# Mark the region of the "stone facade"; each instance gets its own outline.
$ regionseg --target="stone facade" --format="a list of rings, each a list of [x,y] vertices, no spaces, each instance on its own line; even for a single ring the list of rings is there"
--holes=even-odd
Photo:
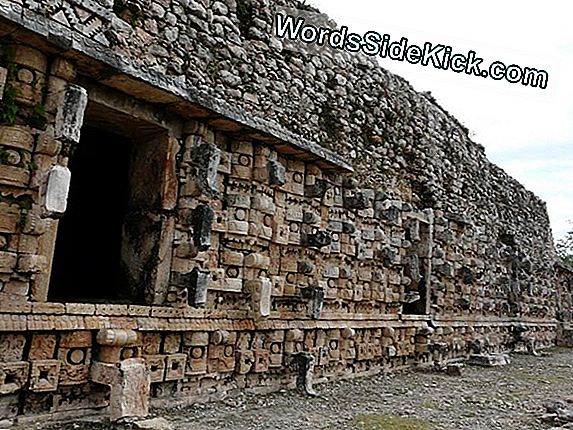
[[[108,407],[113,419],[146,415],[150,397],[155,403],[186,402],[219,398],[240,389],[271,390],[298,384],[311,393],[311,381],[371,374],[381,370],[510,350],[520,345],[553,346],[571,325],[571,271],[556,264],[545,204],[485,158],[484,149],[470,140],[465,129],[426,94],[415,93],[407,83],[360,56],[326,51],[321,55],[290,50],[270,35],[275,8],[297,5],[289,1],[203,1],[11,0],[0,3],[0,86],[3,90],[0,117],[0,377],[0,418],[52,416]],[[119,264],[122,276],[101,281],[97,273],[106,269],[102,252],[88,259],[87,274],[63,260],[73,286],[54,295],[62,270],[56,259],[62,242],[57,233],[74,211],[74,162],[84,147],[106,141],[107,132],[131,144],[123,176],[128,176],[125,202],[95,197],[87,213],[95,222],[77,227],[77,235],[97,242],[97,221],[126,208],[121,221]],[[120,151],[103,154],[102,165],[83,164],[102,188]]]

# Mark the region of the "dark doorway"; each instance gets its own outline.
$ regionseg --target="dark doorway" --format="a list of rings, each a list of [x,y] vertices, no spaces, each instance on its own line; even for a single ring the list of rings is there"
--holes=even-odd
[[[402,313],[405,315],[425,315],[429,314],[429,291],[431,271],[431,242],[432,244],[430,224],[416,220],[410,220],[408,228],[406,230],[406,239],[412,243],[409,254],[406,259],[405,273],[412,281],[405,291],[405,300]]]
[[[121,302],[128,299],[127,290],[121,268],[122,229],[128,205],[130,168],[133,145],[129,140],[118,135],[96,128],[84,126],[81,133],[81,140],[70,159],[69,165],[72,175],[67,211],[59,223],[49,291],[51,301],[80,302]]]

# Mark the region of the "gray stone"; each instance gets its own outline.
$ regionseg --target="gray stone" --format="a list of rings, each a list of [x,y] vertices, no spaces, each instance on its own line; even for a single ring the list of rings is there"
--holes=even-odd
[[[323,180],[317,179],[314,185],[305,187],[305,193],[306,197],[323,199],[326,193],[331,187],[331,186],[327,181]]]
[[[306,235],[305,244],[310,247],[315,248],[320,248],[328,246],[332,243],[332,238],[331,234],[325,231],[318,231],[318,232]]]
[[[78,85],[68,84],[66,87],[63,98],[63,103],[59,105],[56,117],[56,126],[55,137],[68,146],[74,146],[80,141],[80,130],[83,124],[84,113],[87,105],[87,91]]]
[[[369,197],[367,193],[361,190],[359,190],[350,195],[344,197],[344,207],[350,209],[363,210],[369,208],[371,204]]]
[[[311,286],[306,288],[302,289],[302,296],[309,301],[308,308],[308,314],[310,318],[315,319],[319,319],[321,314],[324,303],[325,295],[324,289],[320,287],[316,286]]]
[[[315,265],[307,261],[299,261],[297,264],[298,272],[302,274],[309,275],[313,273],[315,269]]]
[[[193,160],[197,167],[197,180],[199,187],[204,194],[210,197],[217,197],[219,192],[217,188],[217,172],[221,157],[221,151],[216,145],[199,143],[193,150]]]
[[[198,307],[206,305],[208,287],[211,274],[211,271],[205,270],[199,268],[195,268],[188,276],[189,279],[188,284],[189,297],[190,305]]]
[[[286,181],[286,167],[276,160],[270,160],[267,166],[269,175],[269,184],[272,186],[280,186],[285,185]]]
[[[195,247],[201,252],[206,251],[211,247],[211,231],[214,218],[214,210],[206,204],[201,204],[193,211],[193,235]]]
[[[0,67],[0,100],[2,100],[4,92],[7,76],[8,73],[6,68],[2,67]]]
[[[467,364],[469,365],[487,367],[498,367],[508,365],[512,362],[508,354],[481,354],[479,355],[473,354],[468,357]]]
[[[48,173],[47,183],[44,198],[44,208],[45,216],[55,218],[61,217],[66,211],[71,178],[71,171],[65,166],[55,165]]]
[[[342,223],[342,231],[343,233],[351,235],[355,233],[356,231],[356,227],[354,223],[345,221],[343,222]]]
[[[446,368],[446,374],[450,376],[460,377],[463,376],[464,365],[462,364],[448,364]]]
[[[95,382],[101,384],[106,385],[110,387],[110,410],[112,423],[127,418],[142,418],[148,415],[149,411],[150,383],[150,375],[144,358],[131,358],[123,360],[118,364],[111,364],[94,361],[90,369],[90,379]]]
[[[154,418],[152,419],[144,420],[140,421],[136,421],[133,425],[133,430],[173,430],[173,425],[163,418]]]
[[[313,387],[314,370],[315,358],[313,354],[306,352],[301,352],[293,355],[293,362],[298,366],[297,386],[300,390],[308,395],[312,396],[316,396],[317,394]]]

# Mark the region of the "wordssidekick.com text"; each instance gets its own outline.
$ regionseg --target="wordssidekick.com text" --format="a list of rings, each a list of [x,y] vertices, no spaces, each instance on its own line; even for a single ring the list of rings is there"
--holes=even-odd
[[[471,50],[463,54],[454,52],[451,46],[426,42],[421,46],[409,43],[408,38],[403,37],[398,41],[392,41],[390,35],[373,31],[369,31],[363,34],[351,33],[346,25],[336,29],[318,26],[308,23],[306,18],[283,13],[277,13],[274,22],[274,35],[278,38],[294,42],[299,41],[308,45],[312,44],[324,47],[351,52],[361,52],[369,56],[427,66],[432,66],[438,69],[498,80],[503,80],[515,84],[520,83],[525,86],[537,87],[543,89],[547,88],[549,77],[547,71],[529,67],[522,67],[515,64],[507,65],[501,61],[495,61],[486,66],[483,59],[478,57],[475,51]]]

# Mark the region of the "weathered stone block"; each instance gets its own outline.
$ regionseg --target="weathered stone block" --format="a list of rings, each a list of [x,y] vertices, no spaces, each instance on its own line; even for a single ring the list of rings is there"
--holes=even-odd
[[[160,353],[161,338],[162,338],[160,333],[142,333],[142,354],[146,356],[151,355],[156,355]]]
[[[261,279],[259,280],[254,280],[246,282],[245,287],[246,291],[251,294],[251,299],[253,315],[256,318],[265,318],[270,316],[271,310],[271,295],[272,285],[270,279]]]
[[[21,255],[18,260],[18,271],[25,273],[41,273],[47,269],[47,260],[45,256],[41,255]]]
[[[180,333],[169,333],[164,336],[162,349],[164,354],[174,354],[179,352],[181,348],[182,339]]]
[[[44,360],[53,358],[55,353],[56,347],[56,334],[33,334],[31,341],[28,357],[31,360]]]
[[[0,394],[4,395],[17,392],[23,389],[28,380],[28,376],[29,362],[13,362],[11,363],[0,363]]]
[[[273,198],[266,195],[258,194],[252,197],[252,204],[251,208],[259,211],[269,215],[274,215],[276,210]]]
[[[155,383],[162,382],[165,380],[166,360],[165,362],[166,356],[164,355],[154,355],[152,356],[146,356],[144,357],[148,367],[150,376],[150,383]]]
[[[192,344],[188,349],[186,370],[185,374],[190,376],[197,375],[201,375],[207,372],[207,345]]]
[[[172,354],[167,356],[166,360],[165,371],[165,381],[175,381],[183,379],[185,376],[187,354]]]
[[[122,418],[137,417],[144,417],[148,415],[149,411],[150,381],[150,376],[149,371],[144,360],[140,358],[126,359],[117,365],[96,362],[92,365],[91,372],[91,378],[94,382],[110,386],[110,405],[111,421],[117,421]]]
[[[195,268],[189,275],[189,281],[188,285],[190,305],[198,307],[205,305],[207,298],[207,293],[211,272],[207,270],[204,270],[199,268]]]
[[[249,222],[247,221],[228,221],[227,232],[231,234],[246,236],[249,234]]]
[[[306,186],[305,189],[305,195],[306,197],[322,199],[324,198],[328,190],[331,189],[331,184],[324,180],[317,179],[314,185]]]
[[[286,181],[286,170],[285,166],[276,160],[270,160],[267,166],[269,179],[269,184],[272,186],[280,186],[285,185]]]
[[[252,268],[257,268],[261,269],[268,268],[270,264],[270,258],[265,255],[253,253],[245,257],[244,262],[245,267]]]
[[[58,349],[58,358],[61,362],[61,366],[59,378],[59,386],[70,386],[86,384],[89,380],[89,370],[91,362],[91,348],[83,347],[73,347],[71,348],[62,348]]]
[[[57,390],[59,381],[61,364],[60,360],[35,360],[31,362],[31,366],[29,388],[31,391],[38,392],[49,392]]]
[[[6,83],[8,72],[6,68],[4,67],[0,67],[0,101],[2,100]]]
[[[235,353],[236,333],[232,333],[219,344],[212,343],[209,347],[208,353],[209,363],[209,372],[219,372],[224,373],[233,372],[235,367]]]
[[[298,262],[297,263],[297,272],[304,275],[311,275],[315,270],[316,266],[312,263],[308,261],[300,261]]]
[[[371,204],[370,199],[369,193],[362,190],[353,192],[355,193],[345,195],[344,200],[344,207],[348,209],[363,210],[369,208]]]
[[[162,418],[154,418],[152,419],[137,421],[133,424],[133,430],[173,430],[173,426],[166,419]]]
[[[74,81],[76,74],[75,66],[68,60],[62,57],[58,57],[51,63],[50,72],[51,74],[61,78],[67,81]]]
[[[325,292],[323,288],[316,286],[312,286],[302,290],[303,297],[309,301],[308,308],[308,317],[315,319],[319,319],[322,311],[325,296]]]
[[[257,349],[253,351],[254,362],[253,365],[253,371],[256,373],[263,373],[269,371],[270,359],[270,354],[269,350],[263,349]]]
[[[17,362],[22,360],[24,355],[24,351],[26,344],[26,339],[25,335],[21,334],[2,334],[0,337],[0,362],[6,363],[9,362]]]
[[[317,231],[316,233],[308,234],[305,237],[304,241],[307,246],[314,248],[320,248],[328,246],[332,243],[332,237],[330,233],[325,231]]]
[[[244,375],[248,373],[252,370],[255,360],[254,352],[249,350],[250,351],[241,351],[237,352],[236,367],[236,372],[240,375]]]
[[[132,330],[122,329],[101,329],[97,335],[96,340],[99,345],[97,352],[97,360],[102,362],[111,364],[118,363],[122,360],[139,356],[141,352],[141,341],[136,332]]]
[[[44,198],[43,209],[47,217],[57,218],[61,216],[65,213],[67,206],[67,202],[71,178],[71,172],[67,167],[56,165],[49,171]]]
[[[193,211],[193,235],[195,247],[200,251],[207,251],[211,246],[211,232],[215,214],[212,208],[207,205],[201,204]]]
[[[486,367],[493,367],[504,366],[510,364],[511,362],[509,355],[505,354],[471,354],[467,361],[467,365],[472,365]]]
[[[209,197],[217,197],[219,192],[217,186],[217,174],[218,168],[221,158],[221,151],[217,146],[206,143],[200,143],[200,137],[197,137],[196,145],[193,149],[192,158],[197,167],[197,183],[202,193]]]
[[[59,106],[56,117],[56,122],[55,137],[65,143],[72,146],[79,143],[80,135],[80,130],[83,124],[84,113],[87,105],[87,91],[82,87],[72,84],[68,84],[65,90],[65,94],[63,99],[63,103]]]

